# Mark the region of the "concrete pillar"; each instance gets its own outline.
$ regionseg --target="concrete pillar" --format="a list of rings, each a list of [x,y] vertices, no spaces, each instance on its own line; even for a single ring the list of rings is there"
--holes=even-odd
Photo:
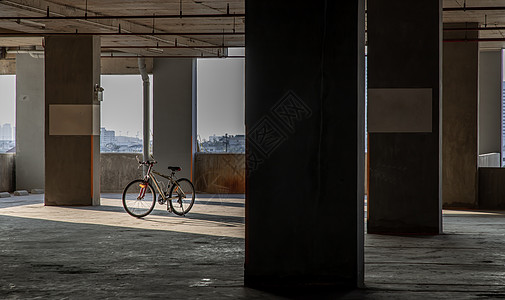
[[[246,27],[246,127],[247,131],[246,238],[245,285],[255,287],[332,286],[356,287],[363,283],[364,119],[364,1],[311,1],[309,6],[305,1],[285,1],[246,1],[247,22]]]
[[[461,207],[472,208],[477,206],[477,190],[478,140],[478,113],[479,91],[479,42],[445,42],[443,46],[443,107],[442,111],[443,135],[442,149],[443,155],[442,160],[443,206],[448,207]],[[448,31],[444,32],[444,39],[478,38],[478,31]],[[478,23],[455,24],[443,24],[448,28],[465,28],[478,27]]]
[[[44,189],[44,118],[45,114],[44,105],[44,59],[35,57],[28,54],[16,54],[16,162],[15,166],[16,184],[16,189],[21,190]]]
[[[95,95],[95,86],[100,84],[100,38],[95,36],[47,36],[45,40],[45,148],[45,205],[100,205],[99,185],[100,157],[100,103]]]
[[[480,97],[479,104],[479,154],[496,153],[501,153],[501,142],[502,138],[501,134],[502,110],[502,85],[503,81],[502,74],[502,50],[496,50],[494,51],[485,51],[480,53],[479,81],[480,85],[479,93]]]
[[[158,161],[157,169],[167,174],[167,166],[178,166],[182,167],[182,172],[178,173],[178,177],[192,178],[193,162],[193,154],[196,150],[196,62],[192,59],[173,59],[162,58],[154,60],[153,73],[153,154],[156,161]]]
[[[368,233],[401,234],[437,234],[442,232],[441,211],[441,135],[440,117],[441,55],[441,28],[442,0],[419,1],[415,0],[368,0],[368,104],[369,160],[370,166],[368,204]]]

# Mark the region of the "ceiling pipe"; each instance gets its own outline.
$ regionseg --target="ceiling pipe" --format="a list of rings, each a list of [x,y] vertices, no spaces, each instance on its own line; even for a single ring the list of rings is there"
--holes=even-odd
[[[469,38],[467,39],[444,39],[443,42],[505,42],[505,38],[475,38],[473,39]]]
[[[47,10],[18,3],[7,0],[0,0],[0,5],[4,5],[18,8],[32,12],[43,14],[47,16],[58,17],[67,17],[60,13],[52,11],[48,14]],[[99,20],[94,21],[77,19],[76,21],[82,23],[87,24],[93,26],[97,26],[103,29],[115,31],[117,28],[103,23]],[[174,44],[174,42],[157,36],[148,35],[146,36],[138,36],[149,40],[155,40],[153,41],[169,44]],[[123,22],[131,23],[132,25],[139,26],[152,30],[151,26],[147,26],[143,24],[134,23],[133,21],[127,21],[127,20]],[[65,7],[74,9],[76,11],[80,10],[77,7],[65,5]],[[213,54],[211,50],[206,50],[207,53]],[[180,45],[187,43],[183,41],[180,41]],[[81,10],[85,15],[85,11],[81,9]],[[124,32],[128,32],[126,29]]]
[[[501,26],[497,26],[493,27],[473,27],[466,28],[462,27],[452,28],[443,28],[443,31],[486,31],[501,30],[505,30],[505,27]]]
[[[153,46],[144,46],[146,45],[140,46],[114,46],[110,45],[112,46],[101,46],[102,49],[142,49],[146,48],[151,49],[158,49],[156,48],[163,49],[214,49],[231,48],[235,48],[246,47],[243,45],[232,45],[218,46],[214,45],[210,46],[161,46],[157,45]]]
[[[213,56],[205,55],[206,56],[192,55],[139,55],[135,54],[129,55],[124,55],[124,53],[120,53],[118,54],[110,55],[106,55],[102,54],[101,58],[105,59],[106,58],[116,59],[125,58],[133,58],[143,56],[141,57],[148,58],[193,58],[197,59],[202,58],[202,59],[211,58],[247,58],[243,55],[239,56],[224,55],[218,56],[217,55]]]
[[[44,58],[44,51],[34,50],[7,50],[6,53],[9,54],[28,54],[33,58]]]
[[[137,58],[141,57],[146,58],[245,58],[245,56],[217,55],[157,55],[141,55],[132,53],[112,52],[101,52],[101,58]],[[5,52],[8,54],[29,54],[33,57],[42,58],[44,57],[44,50],[8,50]]]
[[[15,20],[13,21],[22,20],[99,20],[122,19],[183,19],[206,18],[243,18],[247,15],[243,14],[207,14],[181,15],[177,14],[178,15],[117,15],[109,16],[111,15],[79,16],[53,16],[25,17],[0,17],[0,20]]]
[[[138,64],[139,70],[143,83],[143,161],[148,161],[150,154],[150,93],[150,83],[148,74],[146,68],[145,57],[138,57]],[[148,167],[144,166],[144,175],[145,175]]]

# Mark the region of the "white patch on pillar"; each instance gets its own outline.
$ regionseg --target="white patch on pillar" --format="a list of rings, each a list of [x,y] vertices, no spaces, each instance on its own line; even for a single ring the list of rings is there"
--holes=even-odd
[[[49,135],[99,135],[100,133],[99,123],[94,120],[99,120],[100,114],[100,105],[71,105],[65,104],[63,105],[50,105],[49,110]]]
[[[377,133],[407,133],[432,132],[432,111],[433,101],[431,88],[412,88],[410,89],[368,89],[368,132]]]

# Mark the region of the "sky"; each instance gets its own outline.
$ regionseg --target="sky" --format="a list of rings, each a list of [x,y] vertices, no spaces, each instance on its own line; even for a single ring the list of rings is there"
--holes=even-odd
[[[198,84],[197,93],[197,131],[201,139],[208,139],[212,134],[223,135],[227,133],[231,135],[241,134],[245,134],[244,107],[245,92],[244,71],[244,58],[229,58],[227,59],[198,59],[197,80]]]
[[[208,139],[212,134],[221,135],[227,133],[232,135],[243,134],[245,130],[244,119],[244,58],[230,58],[228,59],[198,59],[197,80],[197,132],[201,139]],[[104,99],[102,103],[102,111],[101,126],[116,131],[116,135],[125,135],[142,138],[142,81],[140,75],[103,75],[101,84],[104,89]],[[7,123],[15,124],[15,75],[0,75],[0,125]],[[242,55],[244,50],[230,50],[236,55]],[[151,77],[151,96],[152,94],[152,74]]]
[[[142,138],[143,130],[142,131],[143,107],[143,83],[140,74],[138,75],[102,75],[101,80],[101,84],[104,89],[104,99],[101,105],[101,127],[105,127],[108,130],[115,130],[117,135],[136,137]],[[150,75],[151,89],[151,98],[153,89],[152,80],[152,75]]]

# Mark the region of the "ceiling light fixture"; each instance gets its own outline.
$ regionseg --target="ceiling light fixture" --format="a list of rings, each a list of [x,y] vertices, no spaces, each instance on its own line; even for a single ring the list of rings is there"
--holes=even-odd
[[[29,20],[21,19],[19,19],[15,21],[18,24],[27,26],[40,29],[45,29],[47,25],[40,23]]]
[[[147,48],[147,51],[151,52],[156,53],[162,54],[164,52],[163,49],[157,48]]]

